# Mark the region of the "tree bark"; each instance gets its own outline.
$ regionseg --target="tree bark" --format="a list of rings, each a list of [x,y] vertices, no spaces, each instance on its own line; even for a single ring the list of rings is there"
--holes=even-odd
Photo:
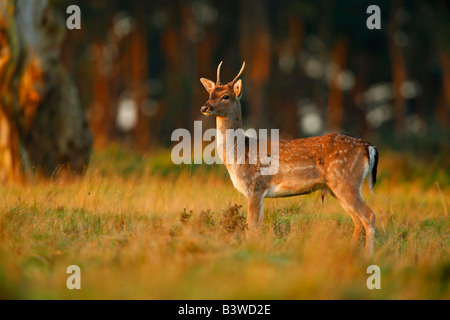
[[[67,72],[59,61],[59,51],[65,32],[65,21],[51,6],[47,0],[10,0],[0,2],[0,182],[6,180],[23,180],[37,172],[48,177],[64,168],[80,174],[88,164],[92,138],[86,120],[85,114],[80,102],[77,90]]]
[[[392,68],[392,82],[393,100],[394,122],[394,130],[397,137],[403,136],[405,132],[406,116],[406,101],[402,94],[401,89],[402,85],[407,81],[407,69],[404,55],[402,49],[395,39],[401,32],[399,22],[398,14],[402,7],[402,0],[397,0],[392,3],[392,6],[390,15],[389,36],[389,50]]]
[[[240,48],[242,60],[247,60],[247,69],[245,77],[249,79],[248,94],[248,104],[249,110],[248,123],[249,127],[256,128],[264,128],[267,123],[266,108],[266,88],[271,72],[271,59],[272,55],[271,46],[271,40],[269,26],[267,6],[259,0],[241,1],[240,28],[241,32],[240,37]]]
[[[338,82],[340,74],[344,69],[347,61],[348,47],[348,41],[344,38],[337,39],[332,52],[332,67],[329,84],[328,104],[327,113],[327,123],[326,128],[327,132],[339,131],[342,129],[342,125],[344,112],[344,104],[343,106],[344,93]]]

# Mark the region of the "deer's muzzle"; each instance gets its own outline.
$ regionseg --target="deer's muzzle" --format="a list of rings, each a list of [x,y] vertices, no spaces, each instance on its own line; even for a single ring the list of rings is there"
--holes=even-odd
[[[201,112],[204,114],[208,114],[213,111],[213,109],[210,104],[206,103],[208,104],[206,104],[202,107],[201,108]]]

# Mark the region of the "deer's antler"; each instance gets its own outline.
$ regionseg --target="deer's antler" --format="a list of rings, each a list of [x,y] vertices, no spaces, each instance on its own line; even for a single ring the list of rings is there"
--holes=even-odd
[[[237,81],[241,75],[245,67],[245,61],[244,61],[242,66],[238,74],[229,84],[231,86],[233,86]]]
[[[220,72],[221,66],[223,62],[224,61],[221,61],[218,67],[217,72],[217,80],[216,85],[221,85],[220,78]]]

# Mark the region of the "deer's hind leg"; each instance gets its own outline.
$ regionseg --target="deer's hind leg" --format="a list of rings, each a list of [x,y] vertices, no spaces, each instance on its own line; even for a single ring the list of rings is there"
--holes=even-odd
[[[365,230],[366,238],[365,250],[368,255],[373,254],[375,233],[375,215],[371,209],[367,205],[362,198],[360,192],[359,188],[355,188],[350,186],[336,186],[332,187],[330,186],[342,207],[350,214],[354,223],[353,241],[361,237],[363,229]]]
[[[341,205],[350,215],[353,221],[354,225],[354,230],[352,236],[352,242],[356,243],[357,241],[361,239],[364,230],[364,226],[361,220],[358,216],[357,214],[353,213],[353,211],[346,208],[345,208],[343,204],[341,202]]]
[[[349,210],[348,211],[346,207],[345,209],[350,215],[354,224],[354,230],[352,236],[352,242],[356,243],[359,239],[361,239],[363,231],[364,231],[364,226],[361,221],[357,214],[353,213],[353,211]],[[325,194],[329,193],[333,197],[337,199],[337,197],[331,189],[327,186],[327,188],[322,190],[322,205],[324,198]],[[342,207],[346,206],[340,201]]]

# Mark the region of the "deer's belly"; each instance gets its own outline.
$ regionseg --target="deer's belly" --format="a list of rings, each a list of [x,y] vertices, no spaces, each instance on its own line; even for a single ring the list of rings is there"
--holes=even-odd
[[[300,174],[295,171],[288,171],[277,174],[269,178],[263,182],[259,181],[257,189],[264,193],[264,197],[269,198],[286,197],[311,193],[326,187],[318,172],[314,170],[309,170]],[[256,187],[255,182],[257,178],[252,170],[237,166],[228,166],[227,168],[234,187],[240,192],[246,196],[250,196],[250,192],[254,192]]]
[[[325,186],[314,176],[310,177],[304,177],[300,179],[294,177],[289,179],[290,178],[285,178],[281,180],[274,179],[274,181],[270,185],[266,194],[267,199],[268,198],[286,197],[307,194],[321,189]]]

